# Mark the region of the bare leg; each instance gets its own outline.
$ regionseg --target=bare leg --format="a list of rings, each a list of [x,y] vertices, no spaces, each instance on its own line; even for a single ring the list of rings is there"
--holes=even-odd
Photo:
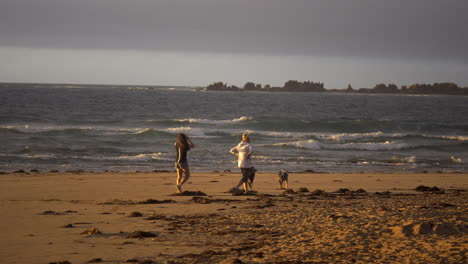
[[[182,192],[181,188],[182,174],[183,173],[181,169],[177,168],[176,170],[177,174],[177,178],[176,183],[178,192],[180,193]]]
[[[244,182],[243,184],[244,188],[244,192],[247,193],[248,191],[248,186],[247,182]]]
[[[181,182],[180,181],[180,185],[185,184],[183,183],[187,182],[190,177],[190,171],[188,168],[183,170],[184,174],[184,176]]]

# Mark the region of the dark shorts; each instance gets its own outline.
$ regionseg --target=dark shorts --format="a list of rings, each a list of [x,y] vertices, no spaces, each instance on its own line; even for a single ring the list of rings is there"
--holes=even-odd
[[[288,181],[288,173],[286,172],[281,172],[277,175],[279,175],[280,181],[281,182]]]
[[[251,181],[249,182],[253,183],[255,177],[255,173],[256,171],[254,167],[250,167],[252,168],[241,168],[242,176],[242,182],[244,182]]]
[[[189,167],[188,162],[176,162],[175,164],[175,168],[178,169],[185,169],[183,170],[189,169]]]

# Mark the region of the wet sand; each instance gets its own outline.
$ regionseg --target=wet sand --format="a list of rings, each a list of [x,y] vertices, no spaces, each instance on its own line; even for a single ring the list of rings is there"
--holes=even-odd
[[[175,173],[122,173],[116,172],[96,173],[88,172],[32,173],[0,174],[0,204],[2,214],[0,244],[0,263],[140,263],[466,263],[468,243],[468,173],[424,173],[398,174],[386,173],[330,174],[290,173],[289,187],[294,191],[280,190],[276,173],[258,173],[254,187],[256,194],[236,196],[226,192],[240,180],[240,172],[195,173],[184,187],[186,191],[201,192],[194,196],[175,196]],[[422,192],[413,190],[420,185],[440,188]]]

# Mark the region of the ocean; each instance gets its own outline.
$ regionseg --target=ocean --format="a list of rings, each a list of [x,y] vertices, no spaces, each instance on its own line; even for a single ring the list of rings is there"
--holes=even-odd
[[[156,89],[116,87],[70,88],[69,87],[8,87],[0,89],[0,171],[11,172],[16,170],[63,171],[81,170],[88,171],[136,171],[173,170],[175,155],[174,143],[177,133],[186,132],[197,146],[188,153],[191,171],[205,172],[231,170],[236,171],[236,157],[228,153],[231,147],[238,145],[242,132],[251,132],[255,166],[259,171],[274,172],[283,169],[293,172],[305,171],[328,172],[468,172],[468,97],[454,96],[362,95],[319,93],[212,92],[167,87]]]

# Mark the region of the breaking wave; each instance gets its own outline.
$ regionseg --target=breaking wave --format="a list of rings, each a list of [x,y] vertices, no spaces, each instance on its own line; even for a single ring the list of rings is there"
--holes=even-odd
[[[388,141],[381,143],[371,143],[373,142],[365,143],[357,143],[335,144],[323,143],[310,139],[310,140],[281,143],[272,144],[272,146],[290,146],[298,148],[318,150],[322,149],[333,150],[366,150],[370,151],[393,150],[397,150],[406,149],[410,147],[407,143],[397,143]]]
[[[253,117],[243,116],[240,117],[235,119],[229,120],[220,120],[200,119],[193,118],[187,119],[177,119],[176,122],[187,123],[205,124],[210,125],[221,125],[234,124],[253,120]]]

